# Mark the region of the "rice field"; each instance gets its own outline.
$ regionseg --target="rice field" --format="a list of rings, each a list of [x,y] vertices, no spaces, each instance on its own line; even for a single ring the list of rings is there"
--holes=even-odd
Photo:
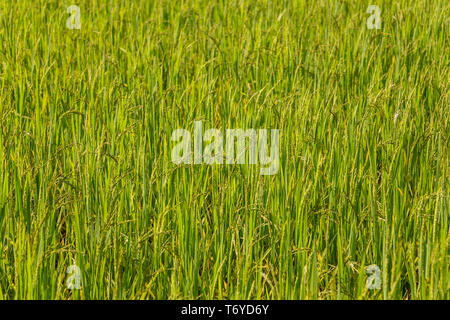
[[[73,0],[15,0],[0,3],[0,299],[390,299],[450,299],[449,234],[450,200],[449,183],[450,89],[449,2],[444,0],[377,1],[337,0],[119,0],[115,1]],[[228,129],[279,130],[279,168],[274,174],[261,174],[261,163],[174,163],[171,156],[175,144],[171,134],[180,127],[193,134],[195,124],[201,120],[203,132],[215,128],[224,133]],[[368,28],[375,20],[367,10],[369,5],[379,6],[380,28]]]

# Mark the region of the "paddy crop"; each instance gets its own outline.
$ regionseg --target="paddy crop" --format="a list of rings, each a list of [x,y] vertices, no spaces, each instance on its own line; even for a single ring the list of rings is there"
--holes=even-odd
[[[55,1],[0,1],[0,299],[450,299],[449,248],[449,1],[385,1],[201,0]],[[173,130],[183,128],[193,132],[195,121],[202,121],[203,129],[279,129],[279,167],[275,175],[260,175],[260,164],[175,164],[171,159]],[[368,5],[380,6],[381,28],[368,29]],[[80,7],[80,28],[67,28],[70,5]],[[380,290],[369,286],[368,279],[378,274],[369,270],[379,270]]]

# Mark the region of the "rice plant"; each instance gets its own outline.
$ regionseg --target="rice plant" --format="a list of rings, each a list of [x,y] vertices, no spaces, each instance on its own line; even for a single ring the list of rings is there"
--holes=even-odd
[[[110,0],[20,0],[0,2],[0,299],[450,299],[449,241],[449,104],[449,1],[441,0],[377,1],[337,0]],[[170,155],[176,143],[170,139],[173,131],[181,127],[193,133],[195,121],[202,121],[203,129],[279,129],[279,170],[273,175],[260,175],[261,164],[200,164],[174,163]],[[368,6],[375,5],[380,9],[380,28],[370,28]]]

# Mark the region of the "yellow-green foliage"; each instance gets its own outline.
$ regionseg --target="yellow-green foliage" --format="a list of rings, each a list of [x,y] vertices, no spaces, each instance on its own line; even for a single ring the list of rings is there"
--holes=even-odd
[[[221,0],[139,0],[105,1],[83,0],[13,0],[0,3],[0,299],[248,299],[449,299],[449,18],[449,2],[444,0],[379,1]],[[204,128],[276,128],[280,130],[280,171],[274,176],[260,176],[258,165],[175,165],[170,157],[174,143],[169,139],[176,128],[192,130],[195,119],[203,121]],[[381,290],[367,290],[366,267],[373,264],[381,268]],[[72,264],[81,268],[81,290],[68,290],[66,269]],[[376,4],[381,8],[381,29],[367,29],[367,5]],[[68,7],[73,4],[80,6],[81,30],[67,28]]]

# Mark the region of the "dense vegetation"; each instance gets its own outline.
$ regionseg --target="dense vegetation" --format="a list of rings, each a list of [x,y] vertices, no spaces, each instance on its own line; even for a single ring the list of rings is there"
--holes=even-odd
[[[0,2],[0,298],[5,299],[248,299],[450,299],[449,249],[449,2],[444,0],[379,1],[223,0],[160,0],[94,1],[18,0]],[[276,175],[260,176],[258,165],[175,165],[171,160],[171,133],[178,128],[192,129],[195,120],[202,120],[204,128],[280,129],[280,169]],[[381,290],[368,290],[366,267],[373,264],[381,268]],[[67,7],[75,3],[81,10],[81,30],[66,28]],[[381,7],[381,29],[367,29],[368,4]],[[68,266],[77,265],[81,272],[81,290],[66,288]]]

